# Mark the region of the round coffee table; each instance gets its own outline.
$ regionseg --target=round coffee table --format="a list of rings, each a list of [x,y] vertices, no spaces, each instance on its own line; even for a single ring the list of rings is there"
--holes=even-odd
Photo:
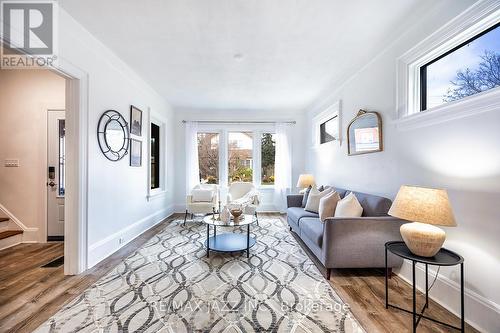
[[[211,214],[205,217],[203,221],[207,226],[207,240],[204,242],[207,249],[207,257],[209,257],[210,250],[220,252],[230,252],[247,251],[247,259],[249,256],[249,248],[256,244],[256,239],[250,236],[250,225],[257,221],[254,215],[242,214],[236,222],[231,217],[231,221],[226,222],[217,219],[218,215]],[[221,227],[232,227],[233,229],[242,226],[247,226],[247,233],[243,234],[231,232],[232,233],[225,233],[217,235],[216,231],[218,226]],[[210,226],[213,226],[213,236],[210,237]]]

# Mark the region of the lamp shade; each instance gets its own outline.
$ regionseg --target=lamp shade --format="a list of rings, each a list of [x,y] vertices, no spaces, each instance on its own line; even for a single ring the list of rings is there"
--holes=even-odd
[[[435,225],[448,226],[456,226],[456,222],[453,214],[446,190],[403,185],[400,189],[388,213],[389,215],[406,220]]]
[[[301,174],[299,177],[296,188],[306,188],[315,184],[314,176],[310,174]]]

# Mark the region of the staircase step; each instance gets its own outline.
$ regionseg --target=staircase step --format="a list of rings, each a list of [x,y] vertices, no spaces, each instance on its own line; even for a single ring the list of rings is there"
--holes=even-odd
[[[0,222],[3,222],[11,220],[7,217],[0,217]]]
[[[20,234],[24,233],[23,232],[22,230],[8,230],[6,231],[0,232],[0,239],[4,239],[10,237]]]

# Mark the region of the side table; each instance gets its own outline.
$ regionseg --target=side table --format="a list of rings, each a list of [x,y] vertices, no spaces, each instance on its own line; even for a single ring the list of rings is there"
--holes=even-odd
[[[413,332],[415,333],[420,320],[424,318],[457,330],[465,333],[464,308],[464,258],[452,251],[442,248],[434,257],[423,257],[413,254],[408,248],[404,242],[400,241],[393,241],[385,243],[385,285],[386,309],[391,307],[413,314]],[[461,311],[461,326],[457,327],[452,325],[424,315],[424,311],[429,307],[428,296],[428,265],[441,266],[449,266],[460,265]],[[388,251],[402,258],[412,261],[412,274],[413,296],[413,307],[412,311],[400,307],[389,303],[388,277],[387,260]],[[426,290],[425,295],[425,303],[420,313],[417,313],[416,304],[416,287],[415,268],[417,263],[421,263],[425,265],[425,277],[426,275],[425,286]]]

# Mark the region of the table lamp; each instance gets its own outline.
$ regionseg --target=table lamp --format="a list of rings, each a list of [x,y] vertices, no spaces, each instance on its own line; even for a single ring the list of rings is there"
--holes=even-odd
[[[310,174],[301,174],[299,177],[296,187],[301,189],[302,190],[298,193],[303,193],[309,186],[313,186],[315,183],[314,176]]]
[[[440,249],[445,241],[446,235],[444,231],[434,225],[449,226],[456,226],[456,224],[446,190],[403,185],[400,189],[388,213],[389,215],[406,220],[415,222],[403,224],[400,228],[401,235],[405,243],[413,254],[424,257],[433,257]]]

